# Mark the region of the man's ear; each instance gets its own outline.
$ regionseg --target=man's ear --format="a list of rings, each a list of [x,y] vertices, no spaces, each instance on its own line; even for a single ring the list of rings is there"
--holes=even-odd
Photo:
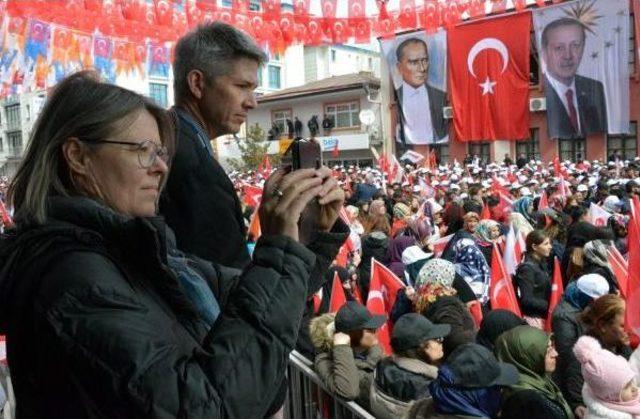
[[[62,148],[63,155],[69,168],[74,172],[82,175],[87,174],[89,170],[88,165],[89,158],[88,157],[88,147],[75,137],[70,137],[63,143]]]
[[[191,94],[197,99],[202,99],[204,92],[206,81],[204,73],[200,70],[195,69],[190,71],[187,75],[187,81]]]

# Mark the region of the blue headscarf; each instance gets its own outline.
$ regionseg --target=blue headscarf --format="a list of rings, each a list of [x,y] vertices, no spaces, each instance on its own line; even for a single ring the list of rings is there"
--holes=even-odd
[[[578,287],[576,281],[569,283],[564,293],[564,300],[566,301],[574,307],[579,309],[584,310],[589,303],[594,299],[581,291]]]
[[[488,299],[488,290],[491,273],[488,265],[484,256],[473,240],[464,238],[458,241],[455,246],[455,258],[454,260],[456,272],[469,284],[477,298],[484,304]]]
[[[484,388],[463,388],[454,386],[454,376],[448,366],[444,365],[439,369],[437,379],[430,383],[429,388],[431,394],[434,402],[434,406],[436,411],[443,414],[468,415],[476,417],[491,418],[496,417],[500,409],[501,393],[499,387],[495,386]]]
[[[535,225],[535,221],[533,218],[531,213],[532,209],[532,205],[533,199],[529,196],[523,196],[514,202],[513,207],[514,211],[524,216],[527,221],[533,225]]]

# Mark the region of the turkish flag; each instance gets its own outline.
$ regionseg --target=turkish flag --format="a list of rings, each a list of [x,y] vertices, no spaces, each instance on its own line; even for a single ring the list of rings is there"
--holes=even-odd
[[[333,18],[336,16],[337,0],[322,0],[321,3],[322,14],[324,18]]]
[[[628,264],[627,262],[620,253],[615,246],[613,246],[607,250],[607,259],[611,267],[612,272],[617,280],[620,292],[622,296],[626,298],[626,295],[628,287]]]
[[[259,206],[261,198],[263,192],[262,188],[256,186],[248,185],[243,185],[243,191],[245,195],[244,199],[245,205],[255,208]]]
[[[513,286],[511,275],[507,273],[498,249],[497,245],[494,244],[491,267],[491,275],[489,291],[490,301],[492,309],[503,309],[511,311],[522,318],[520,309]]]
[[[543,191],[540,198],[538,206],[538,211],[549,208],[549,205],[546,191]]]
[[[397,17],[397,21],[400,27],[404,29],[412,29],[417,27],[417,21],[415,0],[400,0],[400,8],[399,13]]]
[[[347,301],[343,286],[341,282],[337,271],[335,271],[334,274],[331,293],[330,299],[329,310],[330,313],[336,313]]]
[[[552,288],[550,297],[547,317],[545,325],[545,329],[548,333],[551,331],[552,315],[554,310],[556,306],[560,301],[564,292],[563,285],[560,263],[556,256],[554,259],[554,267],[552,284]]]
[[[628,235],[629,249],[629,256],[626,299],[626,308],[625,323],[632,336],[632,342],[637,343],[640,336],[640,246],[635,245],[640,242],[640,204],[637,199],[633,199],[631,207],[631,218],[629,222],[629,231]]]
[[[371,270],[370,287],[366,307],[373,315],[383,315],[388,316],[394,304],[398,290],[405,286],[390,270],[373,258],[372,257]],[[391,328],[391,323],[388,319],[380,328],[377,333],[380,344],[387,355],[392,353],[390,342]]]
[[[483,220],[490,220],[491,218],[491,214],[488,206],[486,203],[482,205],[484,206],[483,207],[480,215],[480,219]]]
[[[529,14],[516,14],[457,26],[448,31],[448,52],[452,102],[454,110],[454,126],[456,137],[463,141],[469,141],[528,138],[529,134],[529,75],[530,35],[531,19]]]

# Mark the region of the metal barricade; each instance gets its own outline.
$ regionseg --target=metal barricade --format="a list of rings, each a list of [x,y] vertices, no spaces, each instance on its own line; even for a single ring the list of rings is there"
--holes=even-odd
[[[376,418],[354,402],[347,401],[329,392],[313,369],[313,363],[295,350],[290,355],[287,369],[288,385],[287,397],[284,410],[284,418],[289,419],[374,419]]]

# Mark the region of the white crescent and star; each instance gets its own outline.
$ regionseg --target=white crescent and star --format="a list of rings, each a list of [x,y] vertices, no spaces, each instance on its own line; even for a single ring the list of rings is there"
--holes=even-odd
[[[506,70],[509,60],[509,53],[505,44],[497,38],[483,38],[475,44],[473,46],[470,50],[467,59],[467,63],[469,71],[473,77],[477,79],[473,66],[476,58],[483,50],[490,49],[496,50],[502,56],[503,64],[501,74]],[[492,80],[487,76],[484,82],[479,84],[483,91],[483,95],[494,93],[493,87],[498,83]]]

